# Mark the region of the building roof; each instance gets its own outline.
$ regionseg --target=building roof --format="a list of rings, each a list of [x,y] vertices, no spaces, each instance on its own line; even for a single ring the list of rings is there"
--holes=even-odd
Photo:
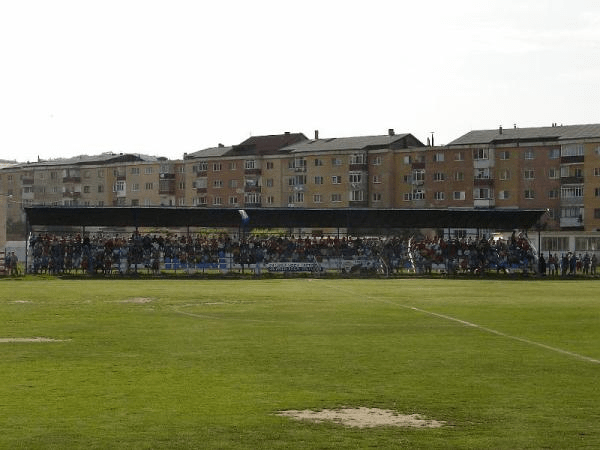
[[[321,139],[315,139],[304,141],[282,148],[281,152],[293,153],[308,152],[314,152],[340,150],[367,150],[371,149],[395,147],[400,148],[407,148],[411,146],[423,147],[422,143],[408,133],[402,134],[348,137]]]
[[[521,142],[528,142],[551,141],[583,139],[600,138],[600,124],[589,124],[587,125],[561,125],[546,127],[516,128],[500,128],[492,130],[475,130],[468,133],[449,143],[448,146],[468,145],[477,144],[485,144]]]
[[[531,229],[539,220],[546,210],[488,209],[385,209],[351,208],[246,208],[250,228],[297,228],[301,227],[338,228],[477,228],[498,230]],[[241,215],[237,209],[229,208],[157,207],[53,207],[34,206],[25,208],[29,226],[92,226],[117,227],[237,227],[241,226]]]
[[[234,147],[228,146],[219,145],[218,147],[214,147],[208,148],[191,153],[184,156],[184,159],[197,159],[212,158],[224,156]]]
[[[234,146],[230,154],[232,156],[255,155],[259,155],[272,154],[277,152],[281,149],[290,145],[307,140],[307,137],[302,133],[287,133],[276,135],[253,136],[239,144]]]
[[[69,158],[60,158],[48,160],[40,160],[35,162],[19,163],[12,166],[21,168],[34,167],[73,165],[78,165],[99,164],[121,162],[150,161],[148,162],[158,161],[165,158],[163,158],[147,155],[106,152],[98,155],[81,155]]]

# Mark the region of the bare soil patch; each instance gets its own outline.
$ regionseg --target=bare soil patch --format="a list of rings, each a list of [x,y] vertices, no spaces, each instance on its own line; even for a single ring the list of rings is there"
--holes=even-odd
[[[41,342],[63,342],[66,340],[40,337],[30,337],[26,338],[0,338],[0,343],[20,343]]]
[[[276,415],[292,418],[298,420],[306,420],[314,422],[320,422],[329,421],[350,427],[365,428],[388,426],[405,427],[428,428],[436,428],[444,426],[446,422],[427,419],[418,414],[404,415],[395,411],[376,408],[371,408],[361,407],[359,408],[348,408],[331,410],[327,409],[319,411],[303,410],[293,410],[281,411]]]
[[[143,304],[148,303],[152,301],[152,298],[144,297],[133,297],[135,298],[131,298],[123,300],[122,303],[130,303]]]

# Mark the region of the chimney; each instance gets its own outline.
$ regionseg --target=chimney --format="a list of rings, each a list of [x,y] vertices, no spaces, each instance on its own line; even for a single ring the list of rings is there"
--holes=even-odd
[[[388,129],[388,135],[390,136],[394,136],[395,134],[395,132],[393,128],[389,128],[391,129]]]
[[[502,134],[503,132],[503,128],[501,124],[499,127],[498,133],[499,131],[499,134]]]
[[[224,144],[220,143],[218,144],[218,148],[224,148]]]
[[[319,130],[314,130],[314,140],[318,140],[319,138]]]

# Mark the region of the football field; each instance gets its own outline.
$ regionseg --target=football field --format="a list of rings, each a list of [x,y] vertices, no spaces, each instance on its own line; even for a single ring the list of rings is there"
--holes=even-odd
[[[29,278],[0,280],[0,448],[170,448],[250,449],[431,448],[600,448],[600,282],[593,280],[415,279],[124,280],[104,279],[75,280]]]

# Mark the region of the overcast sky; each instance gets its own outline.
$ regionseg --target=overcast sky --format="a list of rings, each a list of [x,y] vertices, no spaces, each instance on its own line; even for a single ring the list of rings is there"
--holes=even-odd
[[[318,128],[321,138],[383,134],[390,128],[413,134],[424,143],[433,131],[436,144],[445,144],[473,129],[520,126],[548,126],[553,122],[567,124],[600,123],[600,1],[507,0],[499,1],[463,0],[445,1],[327,0],[294,2],[283,0],[168,0],[72,0],[0,0],[0,159],[24,161],[106,152],[141,153],[179,159],[186,153],[222,144],[234,145],[253,135],[302,132],[310,138]]]

